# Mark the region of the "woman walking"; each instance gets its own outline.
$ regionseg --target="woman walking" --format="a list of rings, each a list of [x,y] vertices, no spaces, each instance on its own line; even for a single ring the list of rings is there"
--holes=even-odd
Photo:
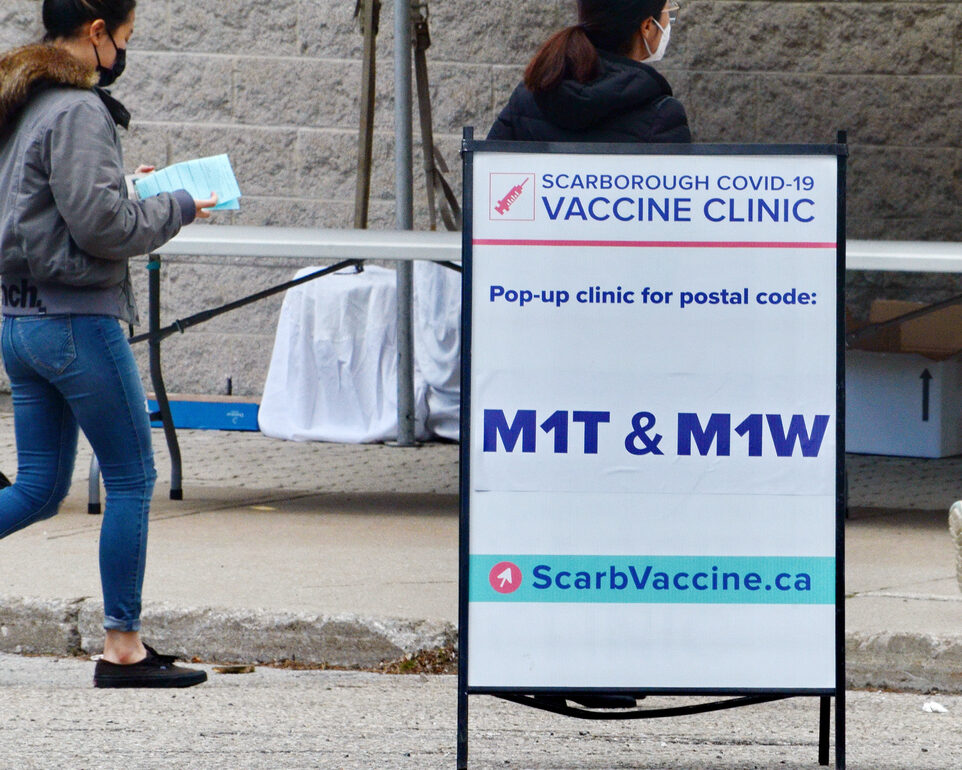
[[[137,321],[127,259],[156,249],[196,217],[206,217],[217,199],[196,201],[184,190],[136,202],[127,197],[117,124],[126,127],[130,115],[105,90],[125,69],[127,43],[133,33],[136,0],[43,0],[42,15],[46,32],[43,43],[19,48],[0,57],[0,285],[2,289],[2,355],[12,388],[18,463],[14,485],[0,491],[0,538],[55,515],[70,486],[80,426],[99,460],[106,492],[99,553],[106,628],[104,653],[94,672],[96,687],[185,687],[205,681],[206,673],[177,666],[142,643],[139,635],[149,507],[155,476],[149,424],[139,374],[120,323]]]

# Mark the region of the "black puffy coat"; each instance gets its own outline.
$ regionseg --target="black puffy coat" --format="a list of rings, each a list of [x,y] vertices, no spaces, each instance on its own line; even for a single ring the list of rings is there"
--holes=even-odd
[[[671,87],[663,76],[650,66],[610,52],[599,51],[601,72],[593,81],[583,84],[568,78],[550,92],[536,95],[520,83],[486,137],[491,140],[574,142],[595,142],[686,143],[692,140],[684,107],[672,94]]]

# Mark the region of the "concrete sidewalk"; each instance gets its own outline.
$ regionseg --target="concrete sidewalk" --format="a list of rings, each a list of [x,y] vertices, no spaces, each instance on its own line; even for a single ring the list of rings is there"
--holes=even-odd
[[[144,599],[144,638],[164,650],[208,661],[289,660],[366,668],[422,650],[451,645],[456,639],[458,539],[457,477],[458,447],[436,443],[413,449],[275,441],[259,434],[179,431],[184,462],[184,501],[168,501],[169,465],[161,431],[154,432],[159,478],[154,500]],[[946,525],[948,505],[962,495],[962,458],[929,461],[855,456],[848,458],[851,515],[846,527],[847,655],[850,685],[962,692],[962,597],[955,581],[955,556]],[[99,651],[102,639],[97,547],[100,518],[86,514],[89,449],[82,445],[71,493],[60,515],[0,541],[0,651],[57,654]],[[0,469],[12,475],[16,467],[11,414],[0,410]]]

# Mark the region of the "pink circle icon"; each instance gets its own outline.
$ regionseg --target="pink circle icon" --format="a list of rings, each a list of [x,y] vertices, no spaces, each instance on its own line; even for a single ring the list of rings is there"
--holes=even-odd
[[[492,568],[489,574],[489,581],[494,590],[502,594],[508,594],[514,592],[520,587],[522,580],[522,574],[519,568],[515,564],[505,561],[497,564]]]

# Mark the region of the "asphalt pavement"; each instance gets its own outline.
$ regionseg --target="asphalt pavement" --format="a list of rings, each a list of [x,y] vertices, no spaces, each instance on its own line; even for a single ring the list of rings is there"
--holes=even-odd
[[[74,658],[52,659],[0,654],[0,765],[21,770],[103,770],[122,767],[131,770],[296,770],[312,768],[347,770],[450,770],[455,767],[456,683],[453,676],[390,676],[352,672],[280,670],[259,666],[251,674],[218,674],[211,665],[209,683],[183,691],[95,690],[90,687],[91,663]],[[801,698],[711,714],[633,722],[583,722],[516,706],[486,695],[471,698],[469,720],[469,769],[522,768],[533,770],[772,770],[811,770],[817,767],[818,707],[815,699]],[[850,770],[949,770],[962,766],[962,697],[861,691],[848,693],[846,754]],[[691,705],[693,698],[652,698],[658,706]]]

